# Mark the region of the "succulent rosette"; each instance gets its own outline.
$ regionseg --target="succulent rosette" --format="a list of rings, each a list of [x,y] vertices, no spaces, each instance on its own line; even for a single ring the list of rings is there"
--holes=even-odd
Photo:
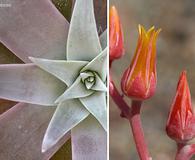
[[[46,153],[50,150],[55,150],[67,140],[71,134],[72,150],[72,159],[77,160],[106,159],[107,116],[106,99],[106,94],[107,90],[106,83],[107,69],[106,71],[107,61],[106,32],[99,38],[94,17],[93,0],[76,0],[73,11],[70,26],[67,22],[56,9],[50,1],[44,0],[40,2],[37,0],[32,1],[22,0],[19,2],[14,0],[12,4],[13,8],[7,9],[0,9],[0,41],[27,64],[10,64],[0,65],[0,98],[21,102],[0,117],[0,126],[2,126],[1,122],[7,121],[9,116],[13,117],[10,127],[20,126],[20,131],[16,130],[17,134],[22,133],[25,140],[32,138],[28,134],[27,130],[21,131],[23,127],[21,116],[25,117],[30,115],[33,121],[28,123],[35,131],[37,123],[43,123],[46,129],[47,123],[54,110],[54,112],[46,131],[43,132],[44,137],[42,142],[42,146],[39,150]],[[0,135],[7,136],[6,128],[0,131]],[[22,143],[26,143],[22,140],[20,141],[15,141],[16,145]],[[36,116],[44,121],[36,121]],[[1,142],[5,148],[7,142]],[[33,142],[27,145],[34,145]],[[12,132],[11,138],[14,139]]]

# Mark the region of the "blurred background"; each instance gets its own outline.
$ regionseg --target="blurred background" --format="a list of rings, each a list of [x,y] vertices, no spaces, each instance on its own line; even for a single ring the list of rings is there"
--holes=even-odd
[[[157,28],[162,28],[162,32],[161,32],[157,42],[157,64],[158,82],[156,95],[144,103],[144,107],[142,109],[142,119],[145,135],[150,152],[154,160],[173,160],[176,152],[176,143],[168,137],[165,132],[165,127],[168,114],[173,98],[179,76],[182,70],[187,70],[187,74],[190,87],[193,105],[195,101],[195,6],[195,0],[177,0],[173,1],[167,0],[114,0],[110,0],[110,5],[114,5],[117,7],[124,30],[125,46],[126,53],[124,57],[114,62],[111,70],[113,79],[120,90],[120,80],[124,70],[128,67],[135,50],[138,36],[137,24],[142,24],[147,29],[154,25]],[[138,158],[128,121],[120,117],[120,113],[116,106],[110,98],[110,160],[138,160]],[[125,99],[130,103],[129,98]],[[195,160],[195,156],[191,159]]]

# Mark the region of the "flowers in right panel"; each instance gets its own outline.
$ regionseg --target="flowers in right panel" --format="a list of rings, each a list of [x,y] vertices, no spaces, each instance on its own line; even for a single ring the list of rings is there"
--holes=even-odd
[[[156,1],[152,0],[147,3],[145,1],[123,0],[119,2],[115,0],[110,0],[109,21],[109,72],[110,116],[110,160],[127,159],[131,159],[150,160],[154,159],[179,160],[190,160],[195,153],[195,116],[193,106],[193,89],[195,89],[192,83],[195,79],[193,75],[194,55],[192,51],[189,54],[189,48],[186,48],[186,44],[189,47],[191,43],[187,41],[193,36],[185,29],[194,21],[187,20],[183,30],[181,25],[178,30],[181,19],[178,14],[187,12],[186,7],[179,3],[175,6],[167,5],[163,5],[161,1]],[[178,9],[178,12],[170,14],[169,10]],[[187,80],[187,71],[189,80]],[[176,142],[172,143],[170,139]],[[192,13],[191,17],[195,17]]]

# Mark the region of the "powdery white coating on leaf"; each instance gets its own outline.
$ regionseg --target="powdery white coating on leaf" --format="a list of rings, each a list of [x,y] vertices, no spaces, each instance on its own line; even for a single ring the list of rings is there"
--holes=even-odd
[[[53,116],[45,134],[44,139],[42,145],[42,151],[44,152],[46,151],[57,143],[64,135],[65,134],[79,123],[89,115],[89,112],[85,109],[83,107],[79,100],[67,100],[66,102],[60,103],[55,112]]]
[[[93,94],[94,91],[91,90],[87,90],[84,85],[81,81],[81,79],[79,76],[72,85],[59,97],[58,98],[55,102],[56,103],[62,102],[66,100],[71,99],[77,98],[86,97],[92,94]]]
[[[102,128],[95,118],[93,116],[89,116],[77,126],[73,128],[71,132],[72,148],[73,156],[72,154],[72,159],[75,160],[106,160],[107,158],[107,142],[106,137],[107,139],[107,133]]]
[[[0,8],[0,41],[15,54],[25,62],[31,62],[28,58],[30,56],[42,57],[52,59],[60,59],[65,58],[66,47],[66,43],[69,25],[65,18],[62,16],[52,3],[51,1],[47,0],[13,0],[9,2],[11,3],[11,7],[5,7]]]
[[[100,44],[99,37],[97,32],[95,19],[94,15],[93,0],[76,0],[70,25],[70,30],[68,35],[67,46],[67,59],[70,60],[79,60],[90,61],[100,53],[102,49]]]
[[[105,84],[104,84],[100,78],[97,73],[95,73],[96,77],[96,81],[94,85],[93,85],[91,89],[97,91],[107,92],[107,88]]]
[[[26,4],[30,5],[34,8],[28,12],[31,14],[37,9],[37,15],[35,12],[31,22],[31,17],[24,17],[28,15],[22,15],[18,19],[21,24],[26,26],[26,28],[30,28],[29,34],[21,31],[20,30],[23,26],[18,25],[15,31],[10,30],[9,34],[6,33],[2,36],[1,27],[0,29],[0,40],[2,40],[1,36],[4,37],[4,44],[16,54],[25,61],[29,62],[28,56],[41,57],[52,59],[61,59],[65,60],[65,55],[67,28],[67,22],[61,23],[62,17],[58,16],[56,19],[53,15],[58,14],[49,1],[46,4],[46,0],[41,1],[42,6],[34,7],[39,1],[37,0],[30,2],[22,0],[20,1],[25,3],[18,4],[19,12],[24,13]],[[106,48],[102,53],[102,49],[100,43],[105,46],[105,39],[100,41],[97,33],[93,9],[93,0],[77,0],[76,3],[72,18],[68,41],[67,56],[69,60],[80,60],[92,61],[85,65],[86,69],[91,69],[98,73],[98,75],[102,81],[101,85],[106,81]],[[73,136],[79,134],[84,136],[84,138],[78,137],[78,144],[82,147],[79,149],[73,150],[74,160],[79,160],[83,158],[85,160],[98,159],[106,159],[106,115],[106,96],[104,92],[100,97],[97,105],[93,108],[94,105],[90,99],[90,95],[83,99],[83,101],[86,106],[82,106],[84,111],[85,109],[88,114],[88,111],[98,119],[98,121],[93,117],[87,118],[88,122],[85,121],[73,128]],[[59,117],[66,114],[66,110],[64,107],[61,111],[59,105],[52,120],[51,127],[55,121],[56,122],[53,129],[49,130],[45,134],[50,136],[45,138],[45,142],[51,142],[44,144],[42,149],[46,150],[55,145],[62,136],[71,128],[71,124],[76,124],[75,119],[68,119],[67,122],[70,126],[62,125],[63,118],[59,120]],[[37,65],[51,74],[49,74],[37,67],[42,72],[50,76],[46,78],[46,83],[51,77],[62,84],[64,88],[60,87],[63,90],[59,96],[64,92],[66,85],[71,86],[74,82],[76,74],[75,72],[73,74],[69,73],[70,79],[62,79],[66,76],[62,74],[63,70],[59,68],[64,66],[60,64],[57,69],[52,65],[50,69],[48,64],[44,63],[39,64],[40,59],[32,59]],[[43,22],[48,18],[40,16],[41,21],[37,17],[39,11],[47,11],[47,7],[51,7],[53,9],[51,15],[49,14],[52,18],[48,19],[48,24]],[[48,100],[53,102],[53,94],[57,92],[42,89],[44,93],[49,95]],[[74,69],[72,71],[78,71],[79,68],[73,66],[77,63],[72,64],[63,71]],[[38,23],[38,27],[36,27],[37,23],[29,27],[25,21],[33,23],[35,18]],[[83,150],[86,142],[86,148],[87,150],[91,149],[92,152],[87,152]],[[53,89],[57,85],[54,81],[50,87]],[[45,107],[44,112],[50,111],[48,107]],[[30,76],[27,71],[23,77]],[[21,18],[29,18],[21,22],[20,18]],[[99,84],[95,89],[103,87]],[[11,36],[16,37],[17,40],[11,38]],[[42,31],[36,34],[36,30]],[[76,110],[76,114],[81,108]],[[28,39],[33,40],[29,43]],[[56,28],[52,25],[58,25]],[[33,43],[36,38],[37,42]],[[21,47],[26,44],[25,48]],[[55,20],[59,21],[55,24]],[[60,29],[57,27],[65,27]],[[38,88],[35,83],[33,85]],[[24,4],[24,7],[19,6]],[[51,30],[50,26],[54,27]],[[57,61],[50,60],[52,61],[56,63]],[[20,33],[22,38],[20,40]],[[76,156],[81,154],[83,156]],[[57,29],[60,33],[56,32]],[[8,12],[4,10],[6,14]],[[46,35],[45,32],[49,32]],[[44,44],[40,41],[44,41]],[[18,128],[21,128],[20,124]],[[86,155],[83,155],[84,151]],[[45,62],[47,61],[41,59]],[[75,133],[74,131],[78,129]]]
[[[95,93],[87,97],[81,98],[80,99],[81,102],[86,108],[99,122],[106,131],[107,131],[107,115],[106,100],[106,96],[104,92],[95,92]]]
[[[50,73],[62,81],[65,82],[66,85],[69,86],[72,84],[77,77],[79,72],[80,72],[81,68],[82,68],[89,62],[81,61],[74,61],[56,60],[52,60],[36,58],[30,57],[30,60],[44,70]]]
[[[98,56],[97,56],[84,67],[83,68],[81,71],[82,72],[87,70],[91,70],[97,72],[100,76],[103,82],[105,82],[107,74],[107,68],[106,70],[107,66],[107,46],[101,53],[100,52]]]
[[[51,106],[55,104],[56,103],[54,103],[57,97],[61,95],[64,91],[66,87],[66,85],[59,80],[53,76],[42,70],[38,67],[32,64],[17,64],[13,65],[0,65],[0,98],[8,99],[13,101],[30,103],[34,104],[47,105]]]
[[[67,36],[69,25],[62,15],[57,10],[49,0],[35,0],[31,1],[27,0],[11,0],[11,8],[0,8],[0,41],[15,54],[25,62],[30,62],[27,56],[32,56],[56,59],[60,59],[65,57],[66,43]],[[1,138],[0,153],[0,159],[13,160],[19,160],[28,158],[31,159],[49,159],[66,141],[70,136],[70,134],[65,135],[60,142],[57,143],[54,147],[43,154],[41,151],[41,147],[42,139],[51,116],[54,111],[54,107],[40,106],[20,103],[0,116],[0,125],[2,129],[0,131]],[[23,134],[14,128],[23,122],[26,125],[19,125],[21,127],[20,131],[24,131],[28,136],[24,138]],[[30,121],[33,121],[33,125],[29,125]],[[33,128],[37,125],[37,129]],[[9,145],[14,144],[16,145]]]

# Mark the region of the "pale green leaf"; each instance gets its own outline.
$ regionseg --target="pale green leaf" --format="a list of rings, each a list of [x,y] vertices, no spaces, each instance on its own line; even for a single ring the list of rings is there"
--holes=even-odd
[[[105,48],[101,53],[90,62],[80,71],[83,72],[87,70],[89,70],[97,72],[100,76],[103,82],[104,81],[106,80],[107,72],[107,48]]]
[[[31,61],[35,64],[39,66],[41,68],[50,73],[62,81],[69,86],[74,82],[79,74],[80,70],[87,64],[87,62],[81,61],[74,61],[56,60],[52,60],[36,58],[30,57]]]
[[[75,60],[90,61],[100,53],[102,49],[100,44],[99,37],[97,32],[95,19],[94,15],[93,0],[76,0],[75,5],[70,25],[70,28],[68,36],[67,45],[67,59],[70,60]]]
[[[42,147],[42,151],[44,152],[51,148],[53,146],[67,133],[75,126],[79,123],[89,115],[89,113],[83,106],[79,100],[75,99],[73,100],[67,100],[64,102],[59,104],[53,116],[47,129],[43,140]]]
[[[70,99],[84,97],[91,95],[94,91],[90,90],[88,90],[86,89],[84,84],[81,82],[81,78],[79,76],[72,85],[59,97],[58,98],[55,102],[56,103],[62,102],[68,99]]]
[[[81,98],[80,99],[81,102],[86,108],[99,122],[106,131],[107,131],[107,116],[106,99],[106,94],[103,92],[94,92],[93,94],[87,97]]]
[[[90,88],[93,90],[105,92],[107,92],[107,87],[106,86],[102,81],[99,76],[95,73],[96,75],[96,80],[95,84]]]

